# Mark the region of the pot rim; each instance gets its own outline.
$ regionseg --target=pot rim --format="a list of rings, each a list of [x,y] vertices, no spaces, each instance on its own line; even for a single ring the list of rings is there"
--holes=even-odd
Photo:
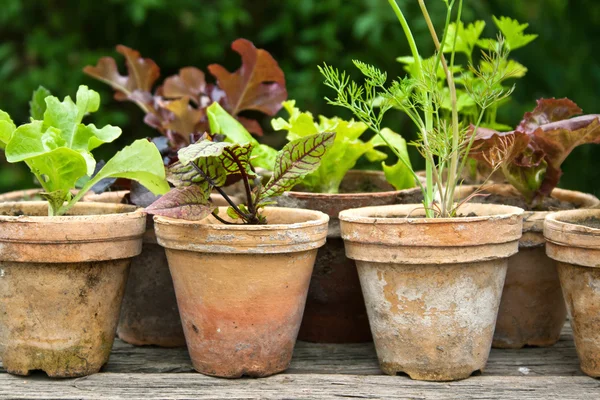
[[[497,208],[500,213],[496,214],[468,217],[438,218],[422,218],[396,217],[386,217],[385,214],[397,213],[406,210],[410,212],[413,210],[419,211],[419,214],[424,214],[424,209],[422,204],[407,204],[367,207],[350,209],[340,212],[339,219],[345,222],[365,224],[388,224],[392,225],[399,224],[445,224],[453,222],[460,223],[464,223],[484,221],[491,219],[505,219],[523,215],[524,210],[519,207],[491,204],[467,203],[460,206],[459,210],[465,207],[477,209],[482,208]]]
[[[308,221],[288,224],[272,224],[260,225],[238,224],[228,225],[220,223],[210,216],[200,221],[194,221],[167,217],[156,215],[153,218],[155,224],[170,225],[187,226],[198,225],[208,230],[221,231],[266,231],[286,229],[299,229],[322,225],[328,223],[329,219],[328,215],[322,212],[314,210],[279,207],[265,207],[263,211],[280,210],[287,213],[290,212],[300,213],[309,216],[313,216],[317,218]],[[225,212],[228,207],[222,206],[219,210]],[[209,219],[213,219],[210,223],[201,223]]]
[[[421,190],[418,188],[409,188],[411,189],[395,190],[386,191],[368,192],[342,193],[321,193],[298,191],[289,191],[284,193],[284,196],[300,198],[308,198],[327,199],[334,200],[338,198],[345,200],[350,199],[360,199],[372,197],[379,197],[396,196],[402,193],[415,190]]]
[[[140,215],[145,213],[142,208],[133,205],[117,203],[91,202],[82,202],[75,203],[74,208],[82,208],[91,205],[97,209],[116,210],[116,212],[111,212],[103,214],[70,215],[54,216],[40,216],[22,215],[16,216],[0,215],[0,223],[13,222],[34,222],[52,224],[81,223],[91,219],[96,219],[100,218],[104,219],[113,217],[118,214],[120,219],[124,218],[129,219],[137,219]],[[0,202],[0,212],[5,208],[13,207],[20,205],[25,208],[37,208],[41,206],[47,207],[47,201],[12,201],[10,202]]]
[[[562,201],[568,202],[574,205],[579,209],[583,209],[596,206],[596,205],[600,204],[600,199],[590,193],[573,190],[558,188],[554,188],[549,197]],[[511,184],[505,183],[494,183],[481,186],[481,191],[490,191],[494,194],[502,196],[504,194],[493,191],[496,190],[509,189],[515,196],[519,195],[518,191]],[[537,216],[550,214],[550,213],[570,210],[537,210],[527,211],[526,209],[525,214],[533,214]],[[459,189],[468,190],[479,188],[479,185],[461,185]],[[484,203],[487,204],[495,204],[493,203]]]
[[[0,261],[13,262],[58,263],[89,262],[129,258],[140,254],[143,234],[145,230],[146,218],[143,210],[129,205],[110,203],[81,202],[74,205],[73,211],[90,211],[89,215],[47,216],[31,216],[24,215],[16,216],[0,215]],[[25,201],[0,203],[0,210],[17,210],[25,212],[41,211],[47,209],[47,202],[39,201]],[[107,214],[97,214],[105,210]]]
[[[338,197],[345,200],[350,199],[359,199],[374,196],[391,196],[396,195],[402,192],[418,189],[417,185],[413,188],[398,190],[394,189],[388,190],[379,190],[371,192],[361,192],[339,193],[331,193],[313,192],[294,190],[286,191],[283,196],[291,196],[301,198],[334,199]],[[385,177],[384,172],[376,170],[359,170],[351,169],[346,174],[342,180],[346,179],[353,175],[363,175],[370,176]]]
[[[568,210],[551,213],[545,217],[544,234],[547,240],[560,244],[577,247],[578,243],[573,243],[569,240],[561,240],[557,235],[563,234],[571,236],[574,235],[593,238],[597,237],[599,242],[597,247],[600,248],[600,228],[593,228],[577,222],[587,217],[594,217],[600,219],[600,209],[582,209],[578,210]],[[566,239],[569,237],[565,235],[562,239]]]

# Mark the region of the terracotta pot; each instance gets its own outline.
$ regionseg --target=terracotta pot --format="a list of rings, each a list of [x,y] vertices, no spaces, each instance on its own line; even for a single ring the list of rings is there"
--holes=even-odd
[[[224,225],[211,218],[196,222],[155,216],[155,229],[158,241],[166,250],[188,348],[194,368],[203,374],[232,378],[244,376],[261,377],[284,371],[290,363],[304,308],[309,282],[318,248],[326,241],[328,216],[316,211],[266,207],[265,212],[270,225]],[[224,207],[219,215],[226,215]]]
[[[543,227],[544,218],[551,212],[537,211],[524,211],[523,235],[519,242],[519,252],[509,258],[508,269],[494,335],[493,348],[521,348],[525,346],[552,346],[558,341],[565,322],[567,313],[561,289],[555,262],[546,255],[544,246]],[[600,203],[596,197],[584,193],[560,189],[555,189],[552,193],[552,198],[571,203],[580,208],[591,207]],[[485,187],[485,192],[503,196],[520,197],[519,193],[510,185],[491,185]],[[475,189],[475,185],[461,188],[462,195],[470,195]]]
[[[0,349],[4,368],[10,373],[25,375],[32,370],[42,370],[52,377],[75,377],[96,373],[108,360],[116,329],[119,311],[131,258],[140,253],[146,217],[132,206],[94,203],[78,203],[71,211],[69,216],[47,217],[47,202],[9,202],[0,204]]]
[[[557,261],[559,277],[569,313],[576,348],[580,361],[582,371],[591,377],[600,377],[600,210],[575,210],[560,212],[548,215],[545,222],[544,235],[547,241],[546,250],[549,257]]]
[[[490,351],[494,328],[509,256],[517,252],[519,239],[522,231],[522,209],[506,206],[475,204],[466,204],[459,209],[460,215],[476,214],[472,217],[427,219],[420,204],[374,207],[347,210],[340,213],[341,231],[345,243],[347,256],[356,261],[380,366],[383,372],[392,376],[402,371],[414,379],[441,381],[463,379],[484,368]]]
[[[117,331],[119,338],[128,343],[136,345],[154,345],[164,347],[181,347],[186,345],[185,338],[177,304],[173,283],[169,269],[165,249],[158,244],[155,233],[153,220],[149,215],[143,240],[142,253],[133,259],[122,305],[119,323]],[[223,206],[227,204],[222,196],[213,194],[211,198],[216,205]]]
[[[345,256],[343,240],[340,235],[338,213],[346,209],[368,206],[396,204],[405,192],[397,191],[387,182],[383,173],[376,171],[350,171],[342,182],[340,194],[313,193],[292,191],[286,193],[277,200],[279,206],[314,210],[326,213],[330,218],[327,242],[318,252],[311,280],[303,319],[298,337],[299,340],[324,343],[347,343],[372,341],[368,320],[355,263]],[[374,191],[363,193],[358,191],[367,187]],[[407,192],[420,193],[419,188]]]

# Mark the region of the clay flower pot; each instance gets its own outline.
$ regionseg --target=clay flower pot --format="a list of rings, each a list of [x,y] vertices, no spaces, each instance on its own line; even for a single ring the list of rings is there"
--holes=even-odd
[[[266,208],[265,213],[270,225],[225,225],[210,218],[195,222],[155,216],[155,229],[159,244],[165,247],[189,352],[195,369],[206,375],[233,378],[245,375],[256,377],[268,376],[285,370],[290,363],[303,312],[310,279],[317,251],[326,241],[328,216],[316,211],[276,208]],[[219,215],[227,215],[223,206]]]
[[[459,214],[468,217],[429,219],[425,217],[421,204],[373,207],[347,210],[340,213],[341,231],[345,243],[347,256],[356,261],[359,276],[380,365],[383,372],[392,376],[402,371],[414,379],[440,381],[463,379],[484,368],[489,354],[509,256],[517,252],[522,229],[522,209],[506,206],[475,204],[466,204],[459,209]]]
[[[286,207],[316,210],[326,213],[330,218],[327,242],[318,252],[311,280],[303,319],[298,337],[299,340],[323,343],[348,343],[373,341],[356,268],[355,262],[345,256],[343,241],[340,234],[338,215],[343,210],[368,206],[396,204],[404,198],[406,193],[421,194],[418,189],[407,191],[397,191],[387,182],[383,173],[378,171],[350,171],[343,180],[339,194],[316,193],[292,191],[277,199],[278,205]],[[419,201],[414,199],[411,203]]]
[[[131,258],[140,253],[145,223],[145,215],[131,206],[115,204],[79,203],[71,211],[69,216],[47,217],[47,202],[9,202],[0,204],[0,333],[0,351],[5,369],[10,373],[25,375],[32,370],[42,370],[52,377],[76,377],[96,373],[108,360],[115,334],[120,307]]]
[[[576,349],[580,360],[581,370],[588,375],[594,377],[600,377],[600,210],[571,210],[551,214],[546,217],[544,229],[544,235],[547,241],[546,250],[549,257],[557,261],[559,277],[569,313]]]
[[[567,313],[554,260],[550,259],[545,252],[545,240],[543,236],[543,221],[550,211],[525,211],[523,215],[523,235],[519,242],[519,252],[509,258],[508,269],[494,335],[493,348],[521,348],[525,346],[552,346],[558,341],[565,322]],[[560,189],[555,189],[550,198],[570,203],[578,208],[592,207],[600,203],[596,197],[584,193]],[[521,197],[513,186],[503,184],[487,186],[483,192],[506,197]],[[461,192],[465,195],[471,194],[477,187],[472,186],[462,187]]]

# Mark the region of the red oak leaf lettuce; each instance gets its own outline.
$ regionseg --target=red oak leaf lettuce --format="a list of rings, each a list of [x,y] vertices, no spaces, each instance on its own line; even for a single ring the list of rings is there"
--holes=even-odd
[[[272,116],[278,112],[287,97],[284,75],[278,64],[268,52],[257,48],[248,40],[238,39],[232,43],[232,48],[241,55],[242,65],[237,71],[230,73],[220,65],[214,63],[207,68],[216,80],[216,84],[206,83],[204,72],[194,67],[183,67],[178,74],[166,78],[161,86],[154,89],[155,84],[160,75],[160,70],[155,62],[146,58],[142,58],[139,52],[122,45],[117,46],[117,51],[125,57],[128,75],[120,75],[114,58],[104,57],[99,60],[96,66],[87,66],[83,69],[85,73],[110,85],[115,91],[115,98],[121,101],[128,100],[136,103],[145,113],[144,121],[169,139],[174,156],[177,149],[184,147],[197,139],[206,131],[211,132],[205,108],[216,101],[252,133],[261,136],[262,130],[258,122],[240,114],[246,111],[257,111]]]
[[[503,155],[502,170],[506,179],[534,206],[540,204],[543,199],[548,196],[557,185],[562,174],[561,165],[576,146],[589,143],[600,143],[600,115],[594,114],[578,116],[582,111],[575,103],[568,99],[540,99],[533,111],[525,114],[523,119],[514,131],[502,132],[479,128],[475,140],[470,156],[491,166],[499,149],[509,147]]]

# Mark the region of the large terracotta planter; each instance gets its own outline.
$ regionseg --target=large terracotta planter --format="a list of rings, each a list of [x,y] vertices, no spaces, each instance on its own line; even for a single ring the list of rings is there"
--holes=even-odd
[[[113,204],[79,203],[71,211],[69,216],[47,217],[47,203],[43,202],[0,203],[0,272],[0,351],[5,369],[11,373],[25,375],[32,370],[42,370],[52,377],[75,377],[96,373],[108,360],[114,338],[122,299],[131,258],[140,253],[145,223],[145,215],[131,206]]]
[[[373,207],[347,210],[340,213],[341,231],[345,243],[347,256],[356,262],[381,370],[387,374],[407,373],[412,379],[442,381],[462,379],[485,367],[490,349],[509,257],[517,252],[522,229],[522,209],[507,206],[468,204],[461,207],[458,214],[477,216],[446,219],[426,219],[421,204]]]
[[[551,212],[545,211],[524,211],[523,235],[519,242],[519,252],[509,258],[508,269],[494,335],[493,348],[521,348],[525,346],[552,346],[558,341],[565,322],[567,313],[554,260],[550,259],[545,252],[545,240],[543,236],[543,228],[544,218]],[[587,208],[599,204],[599,200],[592,195],[556,188],[552,193],[551,198],[567,202],[578,208]],[[507,197],[519,197],[518,192],[510,185],[490,185],[485,188],[484,192]],[[473,185],[461,188],[463,195],[469,195],[476,189]]]
[[[405,193],[421,193],[418,189],[411,191],[397,191],[387,182],[383,173],[375,171],[349,171],[341,185],[343,193],[331,194],[291,191],[278,198],[278,206],[316,210],[326,213],[330,218],[327,242],[318,252],[311,280],[303,319],[298,337],[299,340],[326,343],[348,343],[373,341],[356,268],[355,262],[345,256],[343,241],[340,234],[338,214],[346,209],[370,206],[395,204],[403,199]],[[359,192],[368,187],[372,192]]]
[[[580,360],[580,365],[583,372],[592,377],[600,377],[600,210],[575,210],[560,212],[548,215],[545,222],[544,235],[547,241],[546,250],[549,257],[557,261],[559,277],[563,292],[570,315],[570,321],[573,331],[576,349]]]
[[[318,248],[326,241],[328,216],[315,211],[280,208],[266,208],[265,213],[270,225],[224,225],[211,217],[199,222],[179,220],[155,216],[155,229],[159,244],[165,247],[189,352],[195,369],[203,374],[232,378],[246,375],[254,377],[268,376],[285,370],[289,365],[303,313],[309,282]],[[219,215],[226,215],[224,207]]]

